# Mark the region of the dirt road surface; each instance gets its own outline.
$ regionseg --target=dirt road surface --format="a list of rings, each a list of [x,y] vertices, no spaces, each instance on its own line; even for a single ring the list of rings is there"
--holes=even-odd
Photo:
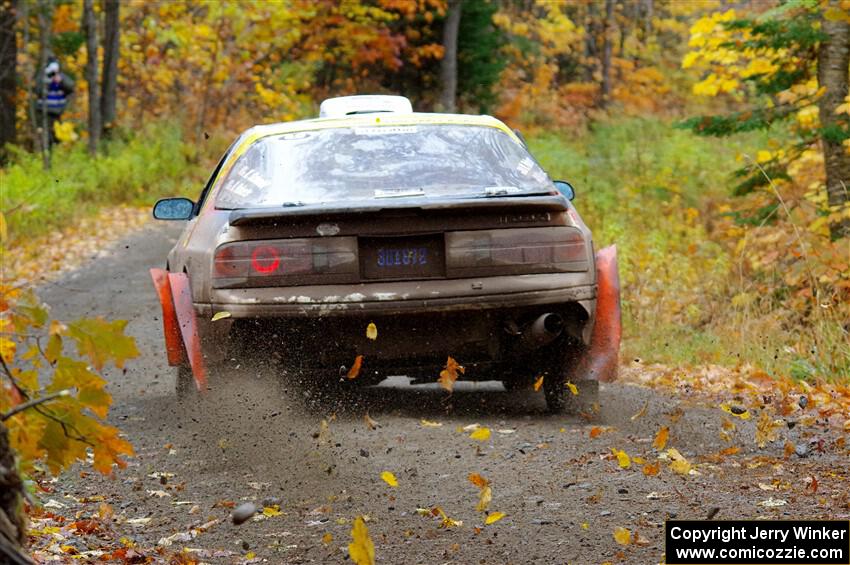
[[[402,376],[361,392],[317,401],[297,381],[274,382],[283,369],[262,364],[272,352],[257,352],[257,364],[234,365],[206,402],[192,406],[175,400],[173,370],[166,365],[158,307],[147,268],[161,265],[181,226],[157,224],[131,235],[95,263],[41,288],[39,293],[60,320],[91,315],[130,320],[127,331],[136,337],[141,354],[125,372],[114,370],[108,375],[115,404],[110,419],[126,433],[138,452],[127,468],[105,478],[78,468],[65,474],[42,499],[53,512],[76,518],[96,514],[104,502],[112,507],[115,527],[153,557],[187,549],[200,562],[345,563],[353,518],[365,514],[379,564],[659,563],[663,558],[663,522],[669,518],[848,518],[848,453],[840,438],[845,432],[824,427],[782,426],[777,440],[760,450],[754,440],[755,422],[730,417],[716,407],[621,382],[601,387],[601,410],[591,418],[546,415],[541,392],[507,393],[499,383],[459,384],[452,395],[433,385],[410,387]],[[695,467],[689,475],[676,474],[661,460],[659,475],[645,476],[639,458],[655,464],[659,453],[651,444],[662,425],[670,428],[668,447],[676,447]],[[485,526],[485,514],[476,510],[480,490],[467,479],[471,472],[489,479],[493,494],[488,511],[506,513],[503,519]],[[238,527],[230,521],[231,507],[249,501],[268,510]],[[438,506],[461,526],[442,528],[440,518],[416,512]],[[98,548],[96,538],[82,536],[64,541],[82,552]],[[491,429],[486,441],[474,441],[462,428],[476,424]],[[631,544],[621,546],[612,534],[621,527],[632,531]],[[611,448],[625,451],[633,460],[630,468],[621,468]],[[803,447],[786,459],[782,448],[787,440]],[[383,471],[391,471],[399,482],[394,489],[380,478]],[[723,430],[723,421],[735,422],[736,430]]]

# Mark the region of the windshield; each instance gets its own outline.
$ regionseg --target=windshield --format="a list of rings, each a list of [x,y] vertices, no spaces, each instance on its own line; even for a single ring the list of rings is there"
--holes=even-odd
[[[263,138],[254,143],[236,162],[225,178],[216,200],[217,207],[226,209],[288,206],[397,198],[458,198],[553,193],[554,189],[550,178],[523,147],[502,131],[490,127],[459,125],[387,126],[338,128],[291,133]]]

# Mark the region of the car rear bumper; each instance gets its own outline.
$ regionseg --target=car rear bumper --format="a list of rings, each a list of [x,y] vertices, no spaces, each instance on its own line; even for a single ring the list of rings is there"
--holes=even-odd
[[[194,303],[198,313],[207,319],[219,312],[228,312],[231,318],[242,318],[352,316],[383,314],[450,312],[592,301],[596,296],[596,286],[589,273],[559,273],[552,274],[522,275],[453,280],[388,282],[354,285],[332,285],[239,289],[213,289],[210,304]]]

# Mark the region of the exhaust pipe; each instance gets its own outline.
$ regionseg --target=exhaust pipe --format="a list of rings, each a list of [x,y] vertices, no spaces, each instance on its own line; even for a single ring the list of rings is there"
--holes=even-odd
[[[521,334],[520,341],[523,347],[528,350],[534,350],[549,344],[561,335],[564,329],[564,319],[558,314],[552,313],[548,313],[540,316]]]

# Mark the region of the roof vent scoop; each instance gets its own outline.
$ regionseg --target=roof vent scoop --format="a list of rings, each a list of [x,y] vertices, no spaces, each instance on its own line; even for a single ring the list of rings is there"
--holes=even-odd
[[[381,113],[412,113],[412,106],[410,101],[407,97],[392,95],[357,95],[326,99],[321,104],[319,118],[338,118],[358,114]]]

